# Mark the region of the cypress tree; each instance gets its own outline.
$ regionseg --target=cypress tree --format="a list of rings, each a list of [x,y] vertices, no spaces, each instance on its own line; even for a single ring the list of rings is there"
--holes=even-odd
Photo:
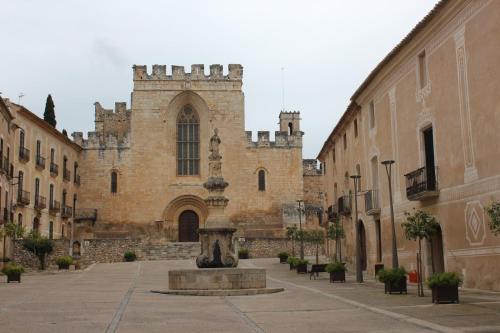
[[[55,128],[56,126],[56,120],[54,108],[54,103],[50,94],[47,96],[44,116],[44,120],[48,123]]]

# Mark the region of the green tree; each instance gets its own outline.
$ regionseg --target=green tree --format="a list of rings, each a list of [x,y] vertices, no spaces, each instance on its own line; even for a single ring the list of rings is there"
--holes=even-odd
[[[422,273],[421,244],[422,239],[430,240],[433,235],[435,234],[439,227],[439,223],[434,216],[424,211],[414,209],[412,213],[406,212],[404,213],[406,217],[406,222],[402,223],[402,226],[404,230],[405,236],[408,240],[418,240],[417,267],[417,273],[419,282],[418,287],[418,295],[424,297]]]
[[[292,257],[295,257],[295,242],[297,239],[297,234],[298,230],[296,226],[294,225],[286,228],[286,238],[292,242]]]
[[[499,235],[500,233],[500,202],[496,201],[492,201],[491,204],[485,207],[485,210],[490,219],[489,226],[494,235]]]
[[[323,244],[324,244],[325,238],[324,231],[320,229],[314,229],[306,231],[305,235],[305,239],[306,241],[315,245],[316,264],[319,264],[319,246]]]
[[[46,255],[52,253],[54,245],[53,241],[45,237],[40,235],[40,233],[36,231],[31,231],[28,235],[23,241],[23,245],[25,249],[33,253],[38,257],[40,264],[40,269],[43,270],[45,269],[45,263]]]
[[[16,224],[11,222],[5,224],[3,229],[0,229],[0,235],[3,239],[3,256],[2,261],[5,262],[6,260],[6,247],[7,237],[8,237],[13,240],[23,237],[25,232],[25,228],[21,225]]]
[[[341,261],[340,254],[340,244],[339,240],[345,238],[345,234],[344,230],[338,221],[337,219],[334,223],[330,224],[327,231],[327,237],[335,241],[335,250],[333,258],[335,262],[339,262]]]
[[[48,123],[53,127],[55,128],[57,123],[56,120],[54,107],[55,107],[54,103],[50,94],[47,96],[44,114],[44,120]]]

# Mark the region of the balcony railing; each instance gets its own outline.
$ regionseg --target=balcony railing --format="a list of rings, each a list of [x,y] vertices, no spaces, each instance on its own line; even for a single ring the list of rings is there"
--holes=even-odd
[[[94,222],[97,218],[97,209],[85,208],[80,208],[75,210],[75,215],[74,220],[77,221],[89,220]]]
[[[328,219],[329,222],[334,222],[338,217],[338,205],[336,204],[329,206],[327,211]]]
[[[36,168],[40,169],[41,170],[45,169],[45,167],[46,159],[43,157],[39,155],[37,156],[36,157]]]
[[[46,208],[46,198],[42,196],[35,196],[35,202],[34,206],[36,208],[34,209],[41,210]]]
[[[63,180],[68,181],[72,180],[71,179],[71,172],[67,169],[63,169]]]
[[[438,195],[437,168],[431,169],[426,168],[428,167],[423,167],[404,175],[406,178],[406,193],[408,200],[412,201],[421,200],[428,198],[439,196]]]
[[[61,207],[60,202],[54,200],[50,203],[49,204],[49,214],[54,215],[55,215],[59,212],[60,212]]]
[[[75,184],[79,186],[80,186],[80,175],[76,175],[74,181]]]
[[[350,215],[351,211],[351,199],[350,195],[343,195],[345,196],[341,196],[338,200],[338,208],[339,214],[344,215]]]
[[[71,206],[69,206],[63,205],[61,209],[61,217],[64,218],[68,218],[72,216],[72,214],[73,210]]]
[[[30,204],[30,192],[21,190],[19,192],[18,190],[17,203],[18,205],[25,206]]]
[[[50,172],[51,176],[55,176],[54,177],[58,175],[58,165],[55,163],[50,163]]]
[[[368,190],[365,194],[365,210],[367,215],[373,215],[380,214],[379,194],[378,190]]]
[[[29,161],[30,159],[30,150],[24,147],[20,147],[19,152],[19,158],[20,162],[24,162],[25,163]]]

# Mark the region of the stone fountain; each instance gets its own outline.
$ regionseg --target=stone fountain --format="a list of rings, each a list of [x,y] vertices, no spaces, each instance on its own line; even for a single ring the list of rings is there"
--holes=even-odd
[[[204,227],[199,230],[201,245],[201,253],[196,260],[197,269],[169,270],[169,291],[152,291],[158,293],[182,295],[214,296],[251,295],[272,293],[283,291],[283,288],[266,288],[266,270],[259,268],[236,268],[238,264],[238,257],[235,251],[233,236],[237,229],[231,226],[230,220],[224,212],[229,200],[224,195],[225,188],[229,185],[222,176],[222,157],[219,151],[220,140],[217,129],[215,129],[209,145],[209,179],[203,184],[209,193],[205,201],[208,207],[208,216]]]

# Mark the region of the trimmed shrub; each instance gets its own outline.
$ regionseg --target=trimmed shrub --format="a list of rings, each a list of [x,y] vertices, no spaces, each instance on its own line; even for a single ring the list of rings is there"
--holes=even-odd
[[[128,262],[132,262],[136,260],[137,258],[136,253],[133,251],[126,251],[124,254],[124,260]]]

